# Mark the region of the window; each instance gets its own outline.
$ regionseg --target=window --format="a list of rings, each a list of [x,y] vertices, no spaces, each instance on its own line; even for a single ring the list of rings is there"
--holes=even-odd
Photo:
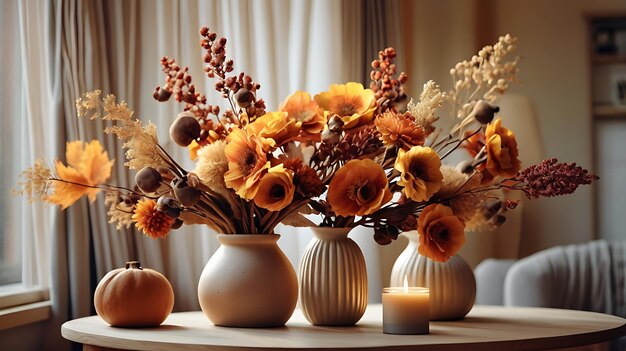
[[[0,20],[3,24],[3,30],[0,34],[0,39],[5,50],[0,71],[0,106],[2,106],[2,126],[0,130],[0,141],[2,146],[0,150],[0,330],[45,319],[50,313],[47,290],[40,287],[37,271],[37,257],[32,234],[32,220],[26,216],[32,209],[23,198],[16,198],[11,195],[11,189],[18,183],[20,171],[26,168],[33,161],[29,151],[32,140],[26,136],[29,126],[25,111],[22,46],[20,39],[20,25],[17,1],[0,2]]]

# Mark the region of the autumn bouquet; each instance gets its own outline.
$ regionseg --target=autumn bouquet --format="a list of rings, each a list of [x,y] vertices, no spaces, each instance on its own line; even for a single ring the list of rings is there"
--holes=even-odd
[[[155,89],[153,97],[164,103],[172,98],[183,105],[183,111],[172,122],[168,133],[175,143],[187,149],[196,166],[191,170],[185,169],[159,144],[154,123],[141,123],[124,102],[118,103],[113,95],[102,96],[100,91],[89,92],[76,102],[78,115],[113,121],[105,132],[114,134],[124,142],[128,167],[136,172],[136,187],[128,188],[106,184],[113,164],[98,141],[67,143],[66,165],[57,160],[53,171],[41,160],[25,172],[17,192],[28,196],[30,200],[43,200],[66,208],[85,195],[93,201],[98,191],[104,191],[111,221],[121,227],[134,225],[149,237],[160,238],[184,224],[205,224],[223,234],[269,234],[279,223],[302,226],[348,227],[363,226],[373,228],[375,241],[387,245],[403,231],[418,229],[420,237],[420,253],[436,261],[445,261],[456,253],[464,241],[464,231],[473,228],[499,226],[505,219],[504,211],[515,208],[517,201],[503,200],[498,189],[521,191],[529,198],[570,194],[580,185],[591,183],[596,177],[580,167],[551,159],[522,170],[514,133],[504,127],[494,103],[517,78],[518,58],[510,58],[517,40],[509,35],[501,37],[493,46],[487,46],[469,60],[458,63],[450,72],[455,86],[445,93],[432,81],[426,82],[418,99],[409,99],[404,85],[409,77],[404,73],[397,74],[395,49],[387,48],[373,61],[369,89],[356,82],[332,85],[329,90],[313,96],[303,91],[296,91],[271,113],[259,95],[260,85],[245,73],[233,74],[234,62],[226,57],[226,40],[205,27],[200,30],[206,74],[215,81],[215,89],[225,100],[228,108],[208,104],[206,96],[195,88],[187,68],[166,57],[161,60],[166,84]],[[456,149],[466,149],[471,157],[455,166],[443,163]],[[450,128],[438,128],[435,124],[443,114],[449,116]]]

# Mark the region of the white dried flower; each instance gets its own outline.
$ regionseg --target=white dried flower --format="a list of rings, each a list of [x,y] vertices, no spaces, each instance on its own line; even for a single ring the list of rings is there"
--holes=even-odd
[[[435,129],[433,125],[438,119],[435,115],[436,110],[442,105],[445,99],[445,93],[441,92],[439,86],[432,80],[424,84],[423,91],[420,96],[420,100],[416,104],[412,99],[407,106],[408,111],[415,117],[415,124],[425,130],[428,135]]]
[[[215,190],[215,188],[221,189],[225,189],[224,173],[228,170],[228,162],[225,153],[226,142],[219,140],[218,141],[203,147],[197,152],[198,158],[195,171],[193,171],[204,184]]]

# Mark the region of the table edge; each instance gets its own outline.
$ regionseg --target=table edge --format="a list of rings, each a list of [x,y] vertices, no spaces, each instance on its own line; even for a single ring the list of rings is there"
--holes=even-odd
[[[605,315],[621,320],[621,325],[614,328],[580,334],[533,338],[524,340],[524,345],[520,345],[520,340],[484,341],[480,342],[421,345],[398,345],[363,347],[364,346],[341,347],[282,347],[278,346],[266,347],[252,347],[229,345],[216,345],[184,344],[146,340],[136,340],[120,337],[103,336],[99,334],[73,330],[66,325],[72,321],[64,322],[61,327],[61,334],[65,339],[85,344],[86,339],[90,339],[88,345],[118,348],[128,342],[141,343],[143,348],[135,348],[131,350],[169,350],[182,347],[187,350],[205,350],[228,351],[243,349],[251,351],[274,349],[283,351],[310,350],[363,350],[375,351],[382,350],[394,350],[398,351],[413,350],[418,346],[424,350],[441,351],[453,351],[458,350],[459,345],[463,345],[463,349],[469,351],[487,350],[491,349],[498,350],[505,348],[512,351],[517,351],[526,349],[535,350],[590,345],[598,343],[607,342],[626,335],[626,319],[613,315],[589,311],[576,311]],[[508,307],[506,308],[529,309],[526,307]],[[180,313],[198,313],[198,311],[177,312]],[[95,315],[82,318],[100,318]],[[544,308],[552,310],[560,310],[553,308]],[[493,307],[505,307],[503,306],[489,306]]]

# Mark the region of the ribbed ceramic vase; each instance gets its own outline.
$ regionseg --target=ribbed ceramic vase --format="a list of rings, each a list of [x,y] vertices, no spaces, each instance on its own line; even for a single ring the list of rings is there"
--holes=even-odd
[[[303,314],[312,325],[333,326],[346,326],[353,325],[359,321],[363,315],[367,306],[368,299],[366,266],[364,257],[359,247],[348,235],[351,228],[312,228],[315,236],[307,247],[300,262],[299,277],[300,306]]]
[[[252,235],[233,234],[229,235],[218,235],[217,238],[221,245],[207,263],[200,277],[198,288],[198,296],[201,309],[211,322],[218,326],[237,327],[272,327],[284,325],[291,316],[297,304],[298,286],[296,273],[287,257],[277,245],[280,235],[270,234],[256,234]]]
[[[459,256],[454,256],[444,263],[433,261],[423,256],[418,253],[419,238],[417,231],[412,231],[401,234],[410,239],[406,248],[397,259],[392,269],[390,286],[403,286],[405,277],[407,278],[409,286],[429,287],[430,298],[430,320],[455,320],[464,318],[473,306],[476,294],[476,281],[471,267]]]

